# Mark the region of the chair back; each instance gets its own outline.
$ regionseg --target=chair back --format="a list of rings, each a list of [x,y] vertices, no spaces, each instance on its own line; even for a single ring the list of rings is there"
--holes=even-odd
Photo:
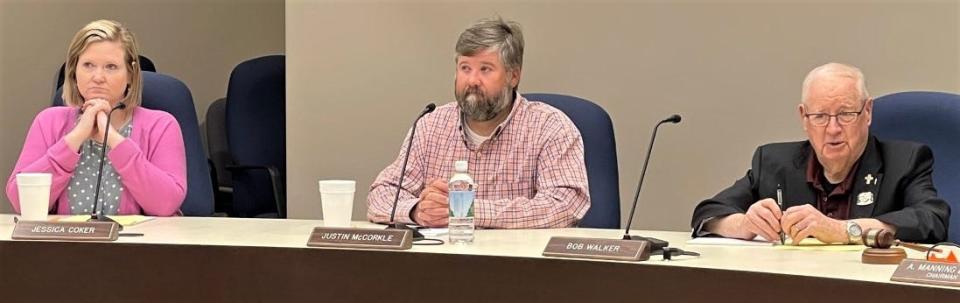
[[[233,207],[237,216],[252,217],[276,212],[278,217],[285,217],[286,138],[285,91],[285,55],[271,55],[248,60],[237,65],[230,75],[226,99],[225,121],[228,147],[232,159],[237,166],[259,166],[272,168],[275,173],[259,170],[232,170],[233,180]]]
[[[535,93],[522,95],[529,100],[546,103],[564,112],[572,121],[581,133],[584,145],[585,166],[587,171],[591,204],[590,208],[580,223],[579,227],[604,228],[620,228],[620,205],[619,174],[617,161],[616,144],[612,121],[605,110],[593,102],[577,97],[564,95]]]
[[[911,141],[926,144],[932,149],[934,156],[933,180],[939,196],[951,205],[951,224],[948,231],[948,236],[951,242],[960,242],[960,180],[960,95],[950,93],[913,91],[890,94],[875,99],[873,109],[873,117],[870,129],[871,133],[882,139]]]

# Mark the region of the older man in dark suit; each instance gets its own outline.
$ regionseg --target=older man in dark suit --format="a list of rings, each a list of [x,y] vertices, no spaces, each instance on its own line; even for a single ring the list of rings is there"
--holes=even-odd
[[[922,242],[937,242],[946,240],[950,209],[948,204],[938,196],[932,180],[933,155],[929,147],[916,143],[881,140],[869,134],[873,102],[866,89],[862,72],[855,67],[831,62],[812,70],[804,80],[799,115],[808,137],[807,141],[766,144],[758,148],[753,157],[751,169],[730,187],[699,204],[694,211],[692,222],[694,236],[717,235],[734,238],[752,239],[758,236],[771,241],[779,241],[781,231],[792,239],[792,244],[811,236],[825,243],[858,243],[863,230],[878,228],[895,232],[900,240]],[[776,201],[777,196],[782,196],[782,201]]]

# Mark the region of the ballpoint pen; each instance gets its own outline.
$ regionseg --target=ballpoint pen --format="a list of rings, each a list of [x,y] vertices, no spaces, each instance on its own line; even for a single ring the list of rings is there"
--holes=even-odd
[[[782,188],[781,184],[777,184],[776,196],[776,201],[780,209],[782,215],[783,211],[782,192]],[[781,227],[781,229],[779,233],[781,244],[782,245],[786,244],[785,243],[785,236],[784,232]]]

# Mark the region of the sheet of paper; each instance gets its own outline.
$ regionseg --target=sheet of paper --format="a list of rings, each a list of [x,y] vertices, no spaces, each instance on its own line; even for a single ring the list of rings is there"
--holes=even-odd
[[[155,217],[151,217],[140,215],[118,215],[114,216],[107,216],[110,218],[118,222],[122,226],[130,226],[138,224],[147,221],[151,220]],[[87,221],[90,217],[90,215],[75,215],[58,219],[57,221],[62,222],[83,222]]]
[[[687,241],[686,244],[691,245],[717,245],[740,246],[774,246],[778,249],[787,250],[826,251],[861,251],[867,247],[860,245],[826,244],[814,238],[808,238],[801,241],[799,245],[791,245],[791,239],[788,238],[785,245],[780,245],[779,242],[775,243],[766,241],[762,238],[758,237],[752,240],[746,240],[717,237],[699,237]]]
[[[422,228],[418,230],[425,236],[428,237],[439,237],[448,235],[448,228]]]
[[[863,251],[866,247],[862,245],[829,244],[824,243],[814,238],[808,238],[802,240],[799,245],[791,245],[791,240],[788,239],[786,245],[777,245],[776,249],[791,250],[823,251]]]
[[[717,237],[699,237],[687,241],[686,244],[691,245],[718,245],[741,246],[771,246],[775,243],[756,239],[752,240],[746,240],[729,238]]]

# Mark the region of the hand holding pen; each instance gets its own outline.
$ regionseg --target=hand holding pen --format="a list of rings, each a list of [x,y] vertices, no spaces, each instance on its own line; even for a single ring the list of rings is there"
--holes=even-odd
[[[777,186],[776,195],[776,201],[778,205],[779,209],[782,215],[783,210],[783,206],[782,187],[779,183]],[[782,228],[780,228],[779,232],[779,236],[781,245],[785,245],[785,234]]]
[[[758,235],[771,242],[776,241],[782,232],[781,223],[783,212],[778,204],[778,201],[772,198],[766,198],[753,203],[744,214],[730,215],[739,221],[738,229],[747,233],[736,237],[740,238],[751,239]]]

